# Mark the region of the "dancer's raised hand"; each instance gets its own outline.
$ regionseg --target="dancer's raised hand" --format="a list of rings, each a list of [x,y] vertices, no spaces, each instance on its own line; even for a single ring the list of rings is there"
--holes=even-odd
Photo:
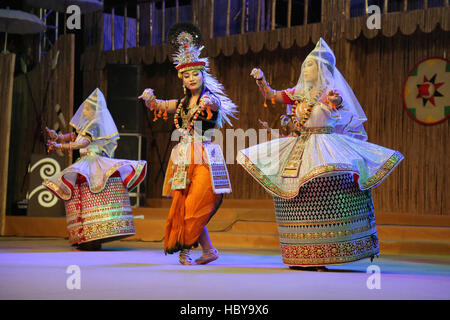
[[[143,92],[138,98],[138,99],[142,99],[146,102],[149,102],[156,98],[155,97],[153,90],[149,88],[148,88],[143,91]]]
[[[58,136],[55,130],[52,130],[47,127],[45,127],[46,130],[51,140],[55,141],[58,137]]]
[[[57,150],[61,149],[61,144],[57,143],[56,142],[52,140],[48,140],[47,143],[48,151],[53,150]]]
[[[259,119],[258,120],[258,121],[262,128],[267,129],[265,130],[269,130],[271,129],[268,124],[268,123]]]
[[[264,78],[264,74],[262,70],[258,68],[254,68],[251,72],[250,76],[251,75],[255,80],[260,80]]]
[[[329,92],[328,90],[327,97],[328,101],[329,101],[335,106],[338,108],[341,106],[342,102],[342,98],[339,93],[339,92],[331,90]]]

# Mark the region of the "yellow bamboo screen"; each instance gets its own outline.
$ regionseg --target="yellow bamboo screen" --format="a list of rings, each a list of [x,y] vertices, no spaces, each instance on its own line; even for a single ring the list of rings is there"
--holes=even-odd
[[[226,89],[227,93],[239,107],[239,120],[233,122],[235,128],[258,128],[258,118],[274,125],[284,109],[283,105],[271,106],[267,109],[262,108],[263,100],[249,74],[253,67],[261,67],[272,86],[278,90],[294,86],[299,76],[301,63],[321,35],[336,53],[338,67],[354,90],[368,117],[365,127],[369,135],[369,141],[402,152],[406,158],[395,171],[377,188],[373,190],[375,205],[378,212],[430,215],[450,215],[448,192],[449,175],[448,168],[449,121],[433,126],[424,126],[412,120],[403,108],[402,96],[403,84],[407,75],[417,62],[428,57],[448,57],[450,20],[446,14],[449,8],[435,8],[405,13],[391,13],[383,16],[382,30],[369,30],[365,28],[364,17],[346,19],[344,9],[341,17],[337,17],[337,21],[283,29],[205,40],[204,54],[209,56],[214,67],[213,72]],[[169,59],[172,50],[166,45],[129,50],[130,63],[147,64],[149,71],[144,86],[155,89],[158,98],[164,99],[180,97],[182,93],[181,84]],[[87,53],[82,62],[85,76],[85,95],[98,85],[103,89],[106,85],[104,66],[108,63],[122,63],[123,53],[110,51],[99,54],[92,51]],[[229,165],[233,193],[226,198],[243,198],[258,199],[270,197],[239,165]],[[163,176],[159,173],[159,161],[154,151],[150,151],[148,159],[150,167],[148,183],[148,198],[160,197]],[[165,153],[171,121],[165,123],[152,123],[157,145],[151,146],[151,136],[148,130],[149,144],[146,150],[153,150],[157,146],[166,164],[169,154]],[[340,6],[345,9],[345,1],[341,0]],[[325,11],[325,16],[332,14]]]
[[[4,235],[6,209],[8,173],[9,152],[10,138],[11,120],[12,104],[13,80],[16,54],[0,54],[0,105],[2,106],[2,110],[0,120],[0,137],[2,137],[2,142],[0,145],[0,219],[0,236]]]

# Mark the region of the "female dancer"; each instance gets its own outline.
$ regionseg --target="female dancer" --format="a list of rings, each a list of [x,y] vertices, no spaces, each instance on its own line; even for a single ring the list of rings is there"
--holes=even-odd
[[[399,152],[366,142],[367,136],[363,126],[366,117],[360,105],[346,81],[335,66],[335,56],[324,40],[320,39],[316,46],[303,63],[300,77],[295,88],[281,91],[272,90],[260,69],[253,69],[251,75],[255,78],[260,90],[266,99],[288,105],[288,113],[295,128],[296,137],[281,138],[240,151],[237,160],[249,173],[273,195],[283,260],[288,266],[311,267],[320,271],[326,265],[344,263],[378,255],[379,251],[371,189],[380,184],[404,157]]]
[[[182,23],[174,26],[169,32],[168,40],[179,49],[174,57],[174,61],[185,90],[185,96],[179,100],[156,100],[152,89],[146,89],[139,98],[144,100],[147,107],[155,113],[155,119],[162,116],[167,120],[167,113],[173,113],[175,126],[177,130],[173,133],[181,135],[181,140],[172,151],[165,178],[163,189],[163,196],[172,196],[173,199],[166,226],[165,239],[165,253],[171,254],[180,251],[179,262],[185,265],[192,265],[190,250],[200,244],[203,250],[202,256],[194,261],[198,264],[205,264],[218,259],[218,252],[212,245],[206,226],[221,204],[224,193],[231,193],[231,188],[228,173],[221,149],[218,145],[211,143],[211,136],[208,131],[216,127],[220,128],[225,121],[230,123],[229,116],[233,116],[237,108],[225,94],[222,85],[212,76],[208,72],[208,58],[198,58],[203,47],[199,47],[200,39],[200,32],[196,27],[190,24]]]
[[[58,136],[55,131],[46,128],[51,139],[48,143],[49,149],[60,150],[80,150],[80,159],[72,165],[42,183],[57,196],[65,201],[67,224],[70,244],[76,246],[82,250],[99,250],[103,242],[118,240],[135,234],[134,224],[128,192],[135,188],[146,176],[146,161],[136,161],[116,159],[112,159],[119,137],[116,126],[107,108],[105,99],[101,91],[97,88],[83,103],[78,109],[71,121],[70,125],[75,128],[76,132]]]

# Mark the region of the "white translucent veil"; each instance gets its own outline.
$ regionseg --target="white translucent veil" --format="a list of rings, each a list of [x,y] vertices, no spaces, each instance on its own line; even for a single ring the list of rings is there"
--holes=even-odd
[[[322,38],[320,38],[314,49],[303,62],[300,76],[294,92],[294,98],[300,98],[301,95],[311,99],[312,88],[315,88],[314,93],[322,89],[325,96],[329,90],[337,91],[343,99],[343,104],[341,109],[339,109],[340,118],[335,126],[335,131],[341,133],[350,135],[355,138],[363,140],[367,140],[367,135],[364,128],[363,123],[367,120],[366,116],[353,91],[335,65],[336,61],[335,56],[333,52]],[[318,68],[318,78],[316,83],[306,82],[304,78],[305,61],[308,59],[313,59],[317,62]]]
[[[94,143],[96,143],[109,157],[113,157],[115,149],[117,148],[117,141],[119,138],[118,130],[107,107],[104,95],[97,87],[91,94],[80,106],[71,120],[70,125],[76,129],[77,133],[84,135],[89,135]],[[95,116],[91,119],[86,119],[83,114],[83,110],[85,103],[95,110]]]

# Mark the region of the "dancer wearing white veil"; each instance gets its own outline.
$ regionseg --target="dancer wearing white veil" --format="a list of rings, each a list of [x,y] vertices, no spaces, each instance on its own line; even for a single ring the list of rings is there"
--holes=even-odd
[[[239,151],[237,160],[263,187],[273,195],[283,260],[288,266],[321,267],[326,265],[344,263],[378,255],[379,251],[371,189],[379,185],[403,159],[402,153],[367,142],[367,135],[362,124],[367,119],[353,92],[335,65],[335,56],[324,40],[320,39],[315,48],[304,61],[298,83],[294,88],[276,92],[267,83],[261,69],[252,69],[252,74],[266,100],[288,104],[287,113],[295,128],[295,136],[274,140]]]
[[[202,256],[194,261],[198,264],[204,264],[212,262],[219,257],[218,252],[212,245],[206,226],[208,222],[218,209],[222,201],[223,193],[231,193],[231,186],[225,161],[220,146],[212,143],[210,132],[216,128],[221,128],[225,122],[231,124],[229,118],[234,116],[237,108],[224,92],[221,84],[209,73],[208,58],[201,58],[200,31],[194,25],[187,23],[180,23],[172,27],[168,35],[169,42],[177,49],[174,59],[179,78],[183,80],[185,95],[182,99],[164,100],[156,99],[152,89],[146,89],[139,98],[143,99],[150,110],[155,112],[155,120],[159,117],[166,119],[168,113],[174,114],[174,123],[177,130],[173,133],[172,138],[181,138],[180,142],[173,148],[166,172],[163,189],[163,196],[173,197],[172,203],[166,225],[165,240],[165,252],[170,254],[180,251],[179,262],[185,265],[193,264],[190,254],[192,249],[200,244],[203,250]]]
[[[146,161],[137,161],[117,159],[113,158],[119,136],[116,126],[107,108],[105,99],[101,91],[97,87],[77,110],[70,123],[76,132],[58,136],[54,130],[46,129],[51,139],[48,142],[49,150],[80,150],[80,158],[75,163],[48,179],[44,180],[43,185],[61,199],[65,200],[65,204],[69,242],[82,250],[99,250],[103,242],[118,240],[135,234],[133,218],[128,191],[132,190],[143,181],[146,174]]]

